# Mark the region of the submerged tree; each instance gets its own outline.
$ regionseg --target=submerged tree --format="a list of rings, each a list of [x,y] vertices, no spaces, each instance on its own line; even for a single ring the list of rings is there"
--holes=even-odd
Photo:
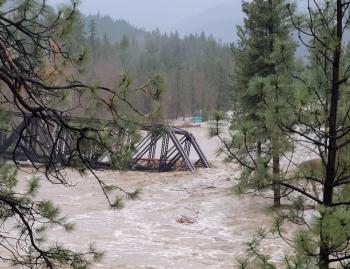
[[[83,174],[88,171],[95,175],[90,161],[87,157],[87,148],[95,147],[97,158],[104,154],[108,154],[112,166],[120,168],[124,162],[137,138],[137,125],[145,116],[132,106],[128,100],[129,92],[133,92],[131,79],[125,74],[115,89],[93,85],[86,85],[78,80],[79,68],[84,61],[86,49],[68,43],[73,40],[70,35],[71,31],[75,27],[74,22],[79,15],[76,1],[72,1],[71,5],[54,10],[43,1],[29,0],[0,1],[0,65],[1,135],[11,134],[15,142],[12,157],[18,169],[20,167],[15,156],[20,153],[26,155],[37,173],[42,173],[51,183],[71,186],[64,173],[65,168],[75,168]],[[60,267],[84,268],[101,255],[92,247],[85,253],[77,253],[57,244],[50,245],[44,241],[45,231],[53,225],[59,225],[69,230],[73,227],[61,216],[58,208],[49,201],[37,201],[34,196],[39,184],[38,177],[33,178],[29,183],[27,191],[19,192],[16,187],[17,179],[16,168],[2,162],[0,169],[0,218],[1,222],[0,237],[0,259],[13,265],[32,268],[56,268]],[[117,208],[121,207],[120,192],[128,198],[136,198],[138,191],[130,193],[116,186],[110,186],[95,176],[111,207]],[[163,88],[161,79],[157,76],[155,80],[151,79],[141,87],[142,91],[158,98]],[[42,157],[39,165],[24,145],[40,150]],[[58,144],[65,144],[65,156],[60,156],[57,152]],[[70,116],[88,116],[85,122],[72,121]],[[17,119],[13,118],[14,113],[23,119],[23,123],[14,129]],[[50,138],[46,141],[40,140],[39,133],[45,133]],[[123,133],[127,133],[129,138],[128,143],[121,139]],[[38,121],[37,130],[33,130],[30,124]]]

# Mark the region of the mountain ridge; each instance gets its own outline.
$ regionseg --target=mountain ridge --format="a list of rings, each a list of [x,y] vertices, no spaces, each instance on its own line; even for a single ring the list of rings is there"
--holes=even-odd
[[[207,35],[211,35],[218,40],[220,40],[225,43],[230,43],[236,40],[237,36],[236,35],[235,27],[243,22],[243,14],[240,9],[237,9],[235,4],[229,2],[227,3],[221,4],[210,8],[193,16],[187,18],[175,24],[173,28],[177,30],[182,36],[192,34],[199,34],[203,32]]]

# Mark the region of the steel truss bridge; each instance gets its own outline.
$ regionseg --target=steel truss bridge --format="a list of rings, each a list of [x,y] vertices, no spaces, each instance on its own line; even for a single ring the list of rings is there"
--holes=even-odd
[[[209,163],[194,136],[189,132],[179,128],[163,125],[142,125],[141,130],[143,138],[137,145],[134,150],[132,156],[128,162],[129,169],[134,170],[146,170],[164,172],[179,169],[193,171],[200,167],[205,168],[209,168]],[[74,137],[64,133],[64,129],[47,127],[41,119],[18,113],[12,113],[10,130],[0,130],[0,158],[4,160],[13,160],[17,162],[28,162],[42,164],[46,164],[52,161],[56,165],[65,164],[70,157],[71,152],[69,149],[74,148],[76,142]],[[98,170],[111,168],[109,159],[106,153],[95,154],[99,150],[94,144],[89,147],[84,149],[84,162],[88,164],[92,169]],[[100,120],[94,120],[82,118],[75,118],[71,117],[69,121],[82,123],[86,121],[98,124]],[[127,138],[123,140],[128,142],[127,135],[123,129],[119,132],[117,126],[115,133],[119,135]]]

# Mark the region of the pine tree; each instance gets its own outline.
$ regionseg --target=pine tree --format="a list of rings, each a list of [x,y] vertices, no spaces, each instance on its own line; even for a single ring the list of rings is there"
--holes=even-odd
[[[92,54],[94,62],[95,62],[98,57],[97,53],[98,54],[97,50],[98,46],[98,36],[96,26],[96,22],[93,20],[91,20],[89,26],[89,41],[92,52]]]
[[[120,51],[120,56],[121,62],[124,67],[128,66],[130,60],[129,53],[129,49],[130,43],[129,38],[125,35],[123,35],[122,40],[121,40],[119,45]]]
[[[288,99],[281,93],[276,92],[284,107],[270,123],[279,136],[287,136],[293,147],[284,156],[287,162],[283,168],[283,174],[278,183],[292,193],[288,197],[291,202],[288,209],[275,210],[276,216],[274,226],[270,233],[262,231],[248,244],[249,258],[240,262],[241,268],[282,268],[273,264],[270,257],[261,247],[265,238],[278,237],[291,247],[290,254],[282,258],[286,268],[317,268],[321,269],[338,268],[350,268],[349,244],[350,216],[349,210],[350,170],[350,137],[349,80],[350,76],[349,43],[344,36],[350,27],[349,16],[349,2],[340,0],[332,1],[320,1],[308,2],[308,7],[304,14],[295,14],[293,7],[288,6],[294,30],[299,33],[300,43],[308,49],[308,58],[303,69],[292,70],[292,63],[284,62],[293,80],[291,91]],[[296,233],[291,237],[284,225],[288,223],[288,230],[296,227]],[[266,181],[260,181],[262,188],[266,187]],[[267,173],[264,165],[261,170],[262,174]],[[284,59],[285,48],[280,53]],[[308,213],[306,211],[314,208],[316,209]]]
[[[283,112],[283,107],[291,92],[290,83],[290,77],[285,62],[289,63],[293,62],[295,46],[290,35],[290,24],[287,7],[287,2],[283,0],[256,0],[254,1],[244,1],[242,5],[243,10],[246,15],[243,26],[238,27],[239,43],[233,47],[234,58],[233,91],[234,101],[231,128],[233,137],[231,142],[223,141],[228,149],[229,158],[234,159],[240,163],[244,169],[239,188],[252,188],[257,189],[270,184],[274,191],[274,206],[280,206],[281,192],[279,183],[281,170],[280,161],[282,154],[288,151],[290,146],[287,137],[283,135],[275,125],[276,117]]]
[[[308,48],[310,57],[308,65],[309,69],[304,75],[295,76],[301,84],[297,102],[292,108],[297,128],[282,128],[293,135],[297,135],[314,150],[318,158],[320,172],[305,176],[321,194],[310,196],[318,205],[318,217],[311,224],[311,228],[307,227],[297,238],[296,243],[299,247],[299,255],[309,262],[321,269],[327,269],[338,263],[343,268],[348,268],[350,264],[348,231],[350,227],[349,222],[349,200],[348,196],[349,184],[349,128],[349,87],[348,83],[350,62],[344,34],[349,28],[349,2],[339,0],[335,1],[320,1],[317,6],[310,5],[304,20],[297,16],[293,16],[294,27],[301,33],[301,38]],[[308,244],[303,244],[304,240],[309,240]]]
[[[104,60],[108,59],[109,56],[110,58],[111,50],[111,46],[109,38],[107,34],[108,33],[104,33],[103,37],[102,52],[102,56]]]
[[[83,252],[73,251],[58,243],[45,241],[46,234],[51,227],[57,226],[67,231],[71,231],[73,227],[61,214],[58,208],[52,202],[39,200],[35,195],[41,181],[35,176],[27,183],[27,189],[21,190],[17,189],[17,182],[24,179],[17,177],[17,169],[20,165],[17,154],[25,154],[28,161],[32,166],[33,175],[42,175],[42,180],[65,186],[71,186],[66,174],[67,169],[73,169],[84,175],[89,171],[94,174],[102,192],[111,208],[118,209],[122,204],[118,193],[122,193],[123,197],[134,199],[139,191],[129,193],[122,189],[104,182],[93,172],[91,159],[87,158],[88,150],[91,146],[96,149],[95,156],[108,153],[112,168],[121,168],[130,154],[130,149],[136,141],[137,133],[136,120],[145,117],[128,102],[131,79],[125,74],[115,88],[84,84],[79,79],[80,66],[85,55],[81,53],[79,46],[69,43],[78,41],[69,35],[79,36],[75,23],[80,17],[77,11],[77,1],[72,1],[71,6],[64,6],[57,11],[47,5],[46,1],[6,1],[0,1],[0,80],[1,84],[0,131],[1,139],[5,140],[0,153],[0,160],[5,153],[4,148],[11,146],[13,163],[4,164],[2,159],[0,165],[0,222],[1,265],[31,268],[85,268],[101,258],[101,254],[92,247]],[[142,92],[148,92],[156,101],[161,100],[162,80],[158,75],[142,86]],[[81,123],[71,121],[75,113],[92,116],[96,113],[104,113],[103,117],[113,121],[113,128],[102,120],[85,118]],[[128,130],[131,145],[123,143],[114,146],[116,141],[123,142],[123,138],[119,138],[122,130]],[[95,45],[96,33],[92,24],[90,35],[90,42]],[[41,152],[39,165],[34,149]],[[56,146],[61,143],[65,144],[64,153]],[[38,123],[33,129],[32,121]],[[45,134],[45,140],[38,134]],[[20,117],[13,116],[16,111]],[[30,149],[24,149],[29,144]],[[158,106],[155,112],[159,112]]]

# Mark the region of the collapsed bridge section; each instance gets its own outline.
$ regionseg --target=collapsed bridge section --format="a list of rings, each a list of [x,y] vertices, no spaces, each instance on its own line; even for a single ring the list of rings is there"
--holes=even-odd
[[[108,126],[109,130],[113,129],[115,144],[114,148],[118,151],[117,143],[123,143],[128,148],[133,149],[131,159],[127,163],[129,169],[136,170],[150,170],[163,172],[178,169],[183,169],[192,171],[199,167],[209,168],[209,164],[204,154],[194,136],[188,131],[174,127],[163,125],[144,125],[140,126],[141,131],[144,135],[142,140],[136,146],[132,146],[126,130],[114,125],[113,122],[104,120],[71,117],[65,119],[69,122],[73,122],[79,125],[90,124],[97,126],[103,130],[104,126]],[[34,165],[37,164],[53,164],[65,167],[70,167],[72,155],[76,154],[77,142],[77,138],[71,134],[66,132],[62,127],[53,122],[48,123],[39,118],[29,115],[12,112],[10,127],[8,130],[0,129],[0,159],[18,162],[29,162]],[[79,155],[84,163],[92,169],[96,170],[113,168],[111,164],[112,157],[106,148],[102,148],[92,143],[84,145],[84,151]]]
[[[177,169],[179,168],[192,171],[198,167],[209,168],[209,163],[193,134],[185,130],[174,127],[161,125],[154,125],[152,126],[143,126],[143,130],[146,134],[142,141],[138,144],[129,164],[131,169],[152,170],[156,170],[163,172]],[[193,149],[195,160],[192,162],[191,153],[191,149]]]

